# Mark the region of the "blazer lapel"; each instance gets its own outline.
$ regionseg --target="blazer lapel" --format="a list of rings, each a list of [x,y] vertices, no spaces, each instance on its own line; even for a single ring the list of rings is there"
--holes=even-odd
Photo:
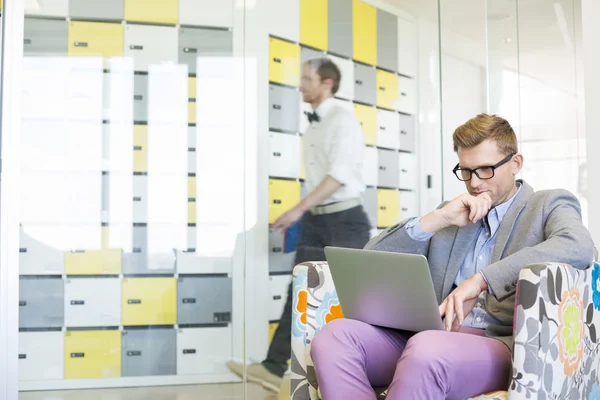
[[[473,242],[476,238],[476,235],[482,224],[480,220],[477,224],[470,224],[457,230],[456,236],[452,247],[444,280],[441,296],[442,300],[450,293],[452,286],[461,267],[468,251]]]
[[[494,263],[499,261],[511,235],[518,216],[535,192],[532,187],[523,181],[519,180],[521,184],[520,192],[514,200],[508,211],[503,218],[499,226],[490,262]]]

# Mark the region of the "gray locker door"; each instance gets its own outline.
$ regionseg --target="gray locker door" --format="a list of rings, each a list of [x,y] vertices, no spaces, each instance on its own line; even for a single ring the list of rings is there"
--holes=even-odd
[[[311,59],[320,58],[325,58],[326,54],[323,52],[315,50],[310,48],[302,47],[301,50],[301,64]]]
[[[328,49],[331,53],[351,58],[353,57],[353,7],[352,0],[329,0],[328,5]]]
[[[62,278],[45,278],[23,279],[19,280],[19,328],[51,328],[62,327],[64,323],[64,284]]]
[[[231,278],[224,276],[207,276],[205,277],[180,277],[178,281],[178,324],[200,324],[223,323],[231,322],[232,302],[232,283]]]
[[[400,150],[412,152],[415,152],[416,148],[416,139],[414,121],[414,116],[402,114],[399,114],[400,118]]]
[[[377,98],[376,69],[372,67],[357,63],[354,64],[355,69],[354,73],[355,85],[355,100],[359,102],[375,106]]]
[[[398,153],[394,151],[388,150],[379,149],[378,153],[379,173],[379,187],[395,188],[398,186],[399,178],[399,164]]]
[[[177,362],[176,357],[176,333],[175,329],[157,329],[124,330],[122,338],[122,376],[144,376],[175,375]]]
[[[377,227],[378,217],[378,194],[377,189],[373,188],[368,188],[362,193],[363,206],[369,218],[372,227]]]
[[[66,56],[68,43],[68,26],[66,20],[53,20],[29,18],[24,18],[24,54],[39,56],[43,55],[60,56]]]
[[[208,56],[208,57],[221,56],[232,56],[233,52],[233,43],[232,32],[225,30],[202,29],[185,27],[187,28],[180,28],[179,45],[179,64],[188,64],[188,73],[196,74],[196,65],[197,57]]]
[[[298,132],[299,128],[299,120],[300,94],[296,89],[274,85],[270,85],[269,90],[269,128],[272,129],[290,132]]]
[[[69,0],[69,17],[73,19],[111,20],[115,20],[122,21],[124,18],[124,0],[104,0],[100,1],[96,0]]]
[[[283,233],[279,232],[269,232],[269,272],[271,273],[292,272],[294,265],[295,252],[287,253],[284,252],[285,248],[285,237]]]
[[[398,53],[399,49],[398,38],[398,17],[379,9],[377,11],[377,54],[378,58],[377,63],[379,67],[397,72],[398,70]]]
[[[148,122],[148,75],[134,74],[134,121]]]

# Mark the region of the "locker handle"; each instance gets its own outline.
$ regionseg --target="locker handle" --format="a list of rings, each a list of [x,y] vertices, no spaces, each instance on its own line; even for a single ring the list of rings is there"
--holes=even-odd
[[[382,86],[381,87],[380,85],[379,90],[384,91],[386,90],[386,88]]]
[[[279,152],[275,152],[272,154],[276,157],[281,157],[281,153]]]
[[[387,170],[386,169],[386,167],[384,166],[380,166],[379,169],[383,171]]]
[[[139,356],[143,355],[141,351],[128,351],[127,354],[128,357]]]
[[[86,42],[74,42],[74,46],[77,47],[88,47],[88,43]]]
[[[380,130],[385,131],[386,129],[386,127],[382,126],[380,126]]]
[[[405,173],[409,172],[405,169],[401,169],[401,172]]]
[[[71,358],[83,358],[85,357],[85,353],[81,352],[76,352],[78,353],[72,353],[70,354]]]
[[[134,95],[134,100],[143,100],[143,96],[141,95]]]
[[[141,197],[133,197],[133,201],[135,202],[139,202],[143,200],[142,199]]]
[[[85,305],[85,301],[81,300],[73,300],[69,303],[72,305]]]
[[[362,85],[363,83],[363,81],[361,80],[356,80],[355,83],[359,85]]]
[[[183,352],[184,355],[189,354],[196,354],[196,350],[194,349],[184,349]]]
[[[132,304],[141,304],[142,302],[142,300],[140,299],[130,299],[126,302],[131,305]]]
[[[274,103],[273,108],[277,110],[281,110],[281,106],[276,104],[275,105]]]
[[[29,39],[25,38],[24,40],[24,44],[27,45],[31,44],[32,43],[31,39]]]
[[[140,151],[144,148],[141,146],[133,146],[133,150],[136,151]]]
[[[133,248],[132,251],[134,253],[142,253],[142,249],[140,248]]]
[[[25,301],[19,301],[19,305],[20,307],[28,305],[27,304],[27,302]]]
[[[145,48],[141,45],[130,45],[130,49],[133,50],[142,50]]]
[[[404,92],[399,93],[402,95],[400,96],[406,96],[408,95]]]
[[[182,303],[185,304],[195,304],[196,302],[196,298],[184,298],[183,300],[182,298]]]
[[[195,253],[196,251],[196,249],[194,248],[189,248],[185,250],[182,251],[185,253]]]
[[[282,252],[282,248],[280,247],[275,247],[271,249],[273,250],[272,251],[275,253]]]
[[[408,211],[408,209],[406,208],[402,208],[402,211]]]
[[[275,295],[277,296],[273,296],[273,300],[281,300],[282,298],[282,296],[280,295]]]
[[[275,199],[273,202],[275,204],[282,204],[282,201],[280,200]]]
[[[71,250],[71,253],[85,253],[85,250]]]
[[[25,359],[27,358],[26,354],[19,354],[19,359]]]
[[[186,47],[183,49],[184,53],[197,53],[197,49],[195,48],[190,48]]]
[[[407,131],[401,130],[400,133],[404,135],[408,134],[407,133]]]
[[[21,253],[27,253],[27,248],[20,248],[19,251]]]
[[[387,208],[386,206],[381,206],[380,209],[385,211]]]
[[[280,58],[273,58],[273,60],[275,63],[279,63],[281,64],[282,62]]]

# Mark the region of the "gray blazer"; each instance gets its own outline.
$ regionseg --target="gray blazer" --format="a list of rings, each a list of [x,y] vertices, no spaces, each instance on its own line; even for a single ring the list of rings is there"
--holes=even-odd
[[[595,248],[589,232],[582,223],[580,205],[576,197],[566,190],[549,190],[534,192],[533,188],[524,182],[520,181],[522,185],[521,189],[503,219],[498,229],[490,265],[482,270],[494,295],[486,293],[485,305],[488,312],[499,321],[499,325],[488,326],[486,332],[488,336],[500,339],[512,349],[512,332],[516,285],[520,269],[528,264],[544,262],[556,262],[567,263],[578,269],[585,269],[595,260]],[[366,249],[417,254],[422,254],[428,258],[434,287],[439,304],[450,294],[456,277],[468,250],[474,241],[481,222],[460,228],[452,226],[437,232],[430,240],[423,242],[413,240],[408,234],[404,226],[408,221],[403,222],[389,228],[373,239],[366,245]]]

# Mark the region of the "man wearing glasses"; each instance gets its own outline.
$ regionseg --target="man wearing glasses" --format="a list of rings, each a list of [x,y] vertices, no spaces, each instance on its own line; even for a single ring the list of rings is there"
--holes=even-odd
[[[519,153],[516,135],[508,122],[500,117],[481,114],[456,129],[453,139],[459,162],[453,171],[458,179],[465,182],[467,192],[420,218],[410,219],[388,229],[367,244],[366,249],[421,254],[428,258],[435,291],[438,297],[440,315],[445,318],[445,331],[429,331],[414,333],[377,327],[358,321],[340,319],[327,324],[314,339],[311,350],[320,390],[325,400],[334,399],[372,400],[376,396],[371,386],[389,386],[387,399],[461,399],[496,390],[506,390],[511,376],[512,327],[514,314],[516,284],[520,268],[532,263],[552,261],[568,263],[582,270],[595,260],[595,250],[589,231],[582,225],[580,206],[575,196],[564,190],[551,190],[536,192],[525,181],[515,179],[523,166],[523,156]]]

